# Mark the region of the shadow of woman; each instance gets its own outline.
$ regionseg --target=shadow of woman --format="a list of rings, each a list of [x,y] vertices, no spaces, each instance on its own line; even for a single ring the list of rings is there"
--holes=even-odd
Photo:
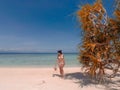
[[[60,77],[62,76],[58,74],[54,74],[51,76],[55,77],[58,76],[56,77]]]

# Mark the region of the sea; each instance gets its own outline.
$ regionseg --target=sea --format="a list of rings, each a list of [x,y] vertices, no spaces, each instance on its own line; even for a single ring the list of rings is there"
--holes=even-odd
[[[57,53],[0,53],[0,67],[54,67],[55,65],[55,63],[57,59]],[[76,53],[64,53],[65,63],[65,67],[76,67],[80,66],[80,64],[78,58],[78,54]]]

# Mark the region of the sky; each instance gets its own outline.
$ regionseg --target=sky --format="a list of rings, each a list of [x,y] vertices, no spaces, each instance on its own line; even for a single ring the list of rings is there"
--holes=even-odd
[[[81,30],[77,21],[76,16],[76,12],[79,8],[78,6],[85,3],[91,3],[95,0],[0,0],[0,52],[48,52],[55,52],[58,50],[62,50],[65,52],[77,52],[78,50],[78,46],[81,40],[81,36],[80,34]],[[103,3],[108,11],[109,14],[112,15],[112,9],[110,9],[114,0],[102,0],[105,2]]]

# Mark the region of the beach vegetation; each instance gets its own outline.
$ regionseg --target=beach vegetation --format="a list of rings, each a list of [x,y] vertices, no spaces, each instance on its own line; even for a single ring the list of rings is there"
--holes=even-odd
[[[106,78],[110,78],[110,79],[115,77],[119,71],[120,65],[120,0],[116,0],[114,12],[114,17],[110,18],[106,10],[103,5],[102,0],[95,0],[97,1],[93,4],[88,4],[82,5],[78,11],[77,12],[77,16],[78,20],[80,23],[80,29],[81,27],[83,34],[82,33],[83,40],[82,38],[82,43],[79,48],[80,52],[79,56],[79,60],[82,65],[84,72],[85,73],[86,73],[92,78],[93,78],[99,82],[105,81]]]

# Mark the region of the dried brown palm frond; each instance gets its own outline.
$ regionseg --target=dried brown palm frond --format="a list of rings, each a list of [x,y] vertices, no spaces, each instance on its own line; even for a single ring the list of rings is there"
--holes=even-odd
[[[114,14],[115,14],[118,19],[120,20],[120,10],[116,10]]]

